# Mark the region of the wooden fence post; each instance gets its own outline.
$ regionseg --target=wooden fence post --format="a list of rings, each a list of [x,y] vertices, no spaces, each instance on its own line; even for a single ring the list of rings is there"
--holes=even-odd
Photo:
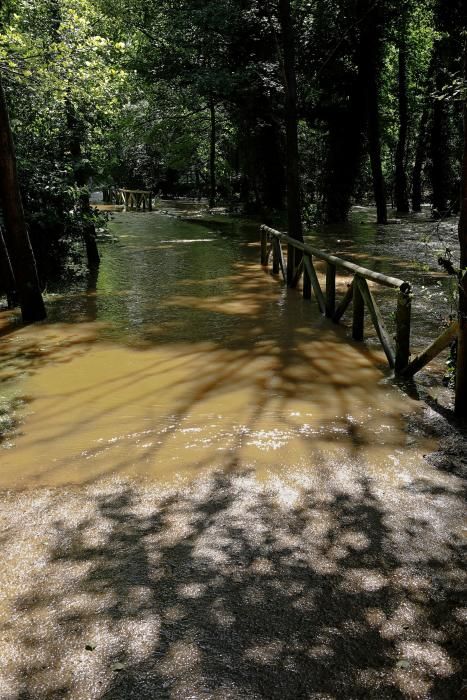
[[[308,271],[307,267],[304,263],[303,270],[303,299],[311,299],[312,295],[312,289],[311,278]]]
[[[410,358],[410,344],[411,322],[411,290],[410,285],[401,287],[398,295],[396,315],[396,334],[395,338],[396,344],[395,373],[397,375],[402,374],[404,369],[408,366]]]
[[[336,266],[328,262],[326,264],[326,317],[332,318],[335,312],[336,292]]]
[[[286,282],[289,287],[294,276],[295,268],[295,249],[292,244],[288,243],[287,246],[287,251],[286,274]]]
[[[356,275],[353,286],[353,314],[352,333],[352,337],[354,340],[361,341],[364,339],[364,301],[357,280]]]
[[[274,238],[272,241],[272,253],[273,259],[272,270],[272,274],[278,274],[280,270],[279,263],[279,256],[277,248],[277,239]]]
[[[262,267],[267,265],[267,260],[268,256],[267,253],[268,235],[266,231],[262,227],[261,230],[261,263]]]

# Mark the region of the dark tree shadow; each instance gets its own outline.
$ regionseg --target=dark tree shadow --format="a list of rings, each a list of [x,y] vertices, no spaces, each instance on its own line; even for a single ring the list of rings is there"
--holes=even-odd
[[[262,484],[245,471],[239,456],[241,438],[233,447],[223,471],[184,489],[126,482],[20,495],[12,504],[3,546],[9,553],[6,593],[13,614],[0,627],[7,642],[1,648],[0,692],[10,700],[195,698],[243,699],[412,698],[456,698],[461,692],[460,672],[463,656],[461,590],[463,580],[459,527],[463,507],[460,477],[431,469],[418,481],[370,479],[351,465],[362,459],[365,431],[352,420],[357,403],[382,400],[381,422],[401,420],[399,412],[376,387],[383,375],[375,369],[379,355],[363,345],[349,343],[345,332],[331,326],[294,292],[287,293],[257,269],[258,247],[246,246],[238,260],[239,241],[234,239],[214,268],[205,249],[181,281],[179,272],[197,255],[169,252],[163,296],[152,296],[161,283],[152,266],[166,248],[156,241],[152,251],[132,250],[128,259],[138,272],[131,288],[96,296],[94,280],[57,319],[60,324],[101,321],[105,327],[43,351],[40,340],[32,338],[21,349],[5,347],[2,357],[14,372],[33,372],[52,362],[68,361],[103,341],[149,352],[159,347],[169,348],[174,363],[186,363],[187,375],[181,379],[182,397],[174,412],[173,430],[208,397],[215,394],[227,402],[234,389],[254,385],[256,390],[248,427],[253,430],[274,400],[283,414],[283,428],[294,427],[284,410],[287,401],[316,401],[320,409],[332,395],[340,431],[323,432],[329,446],[341,441],[352,448],[348,464],[331,466],[310,457],[310,481],[294,488],[283,481]],[[125,402],[125,387],[141,381],[137,401],[144,401],[171,366],[155,361],[109,381],[97,381],[93,391],[112,393],[116,408]],[[103,417],[84,389],[72,397],[82,408],[81,428]],[[213,347],[203,365],[186,358],[185,345],[190,340]],[[400,429],[383,436],[400,455],[402,473],[406,435]],[[64,413],[60,392],[40,419],[51,425]],[[111,462],[112,474],[117,474],[139,458],[131,454]],[[275,388],[271,391],[271,372],[250,369],[273,355]],[[63,424],[56,438],[69,439],[78,426]],[[114,318],[126,328],[126,335],[108,326]],[[158,443],[144,457],[158,457]],[[39,436],[35,448],[44,448]],[[313,449],[313,434],[306,445]]]
[[[218,474],[190,491],[172,492],[155,500],[143,489],[130,485],[84,497],[86,511],[74,526],[58,521],[49,554],[50,584],[20,595],[15,604],[29,633],[15,640],[21,652],[14,674],[17,691],[11,698],[98,698],[109,700],[168,698],[460,698],[463,651],[461,612],[462,563],[460,541],[440,539],[436,523],[423,514],[404,512],[408,494],[399,493],[400,502],[376,496],[370,482],[360,478],[349,493],[311,488],[302,491],[292,508],[281,503],[279,491],[260,486],[245,473]],[[421,511],[428,495],[426,483],[419,498]],[[42,618],[47,626],[46,634],[33,623]],[[455,497],[446,490],[439,497]],[[84,651],[91,641],[96,648]]]

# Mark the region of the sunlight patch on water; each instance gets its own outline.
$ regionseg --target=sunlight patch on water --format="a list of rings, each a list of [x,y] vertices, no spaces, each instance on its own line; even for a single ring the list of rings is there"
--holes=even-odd
[[[254,242],[239,236],[207,238],[205,227],[158,216],[118,215],[122,233],[133,237],[130,245],[123,241],[106,249],[98,279],[87,280],[88,287],[49,299],[50,322],[18,330],[3,338],[0,345],[2,383],[16,383],[28,400],[16,446],[1,453],[0,487],[78,483],[91,481],[114,473],[167,481],[181,477],[189,480],[218,467],[231,471],[254,468],[260,480],[274,473],[315,470],[318,474],[324,465],[347,464],[357,459],[368,472],[386,471],[389,478],[395,478],[400,468],[399,450],[403,449],[405,463],[414,466],[427,446],[416,442],[408,447],[402,413],[417,410],[419,405],[392,387],[378,367],[383,353],[349,341],[347,332],[322,319],[311,302],[304,302],[297,292],[288,293],[258,265],[257,229]],[[217,242],[217,246],[182,246],[164,252],[156,249],[160,243]]]

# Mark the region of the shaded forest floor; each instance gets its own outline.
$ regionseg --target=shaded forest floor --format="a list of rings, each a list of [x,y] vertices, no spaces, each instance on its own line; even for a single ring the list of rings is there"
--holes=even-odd
[[[2,496],[2,602],[0,658],[0,695],[4,700],[67,698],[80,699],[233,698],[456,698],[462,696],[462,662],[465,657],[462,542],[465,482],[461,478],[467,452],[458,451],[460,436],[428,408],[425,415],[411,420],[408,433],[436,432],[445,449],[428,456],[425,471],[406,484],[369,476],[360,462],[335,467],[332,475],[316,470],[286,482],[277,477],[262,484],[250,472],[222,471],[184,487],[157,488],[134,480],[114,479],[78,489],[45,489]]]

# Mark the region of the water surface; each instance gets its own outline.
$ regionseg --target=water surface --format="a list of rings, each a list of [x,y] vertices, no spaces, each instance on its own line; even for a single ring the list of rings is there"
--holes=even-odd
[[[371,331],[368,346],[350,342],[348,328],[339,328],[319,316],[315,302],[304,302],[297,291],[286,292],[282,284],[259,266],[258,225],[246,222],[217,219],[192,222],[158,213],[115,213],[110,227],[115,241],[104,244],[100,272],[77,282],[71,290],[48,294],[48,322],[12,332],[1,340],[2,379],[7,391],[13,385],[25,400],[21,430],[12,447],[1,452],[0,486],[25,486],[87,482],[108,474],[128,474],[164,480],[193,477],[206,470],[253,468],[259,477],[298,470],[316,470],[348,460],[360,460],[374,470],[384,469],[388,478],[400,479],[408,468],[416,468],[421,458],[420,446],[405,434],[403,414],[417,409],[417,403],[391,383],[384,357]],[[359,241],[352,243],[329,230],[314,235],[314,240],[329,248],[343,246],[355,259]],[[375,226],[361,229],[362,264],[377,263],[369,245],[382,245]],[[394,291],[374,289],[388,315],[396,302]],[[406,263],[388,264],[383,255],[379,269],[397,274]],[[338,290],[343,294],[348,280],[339,277]]]

